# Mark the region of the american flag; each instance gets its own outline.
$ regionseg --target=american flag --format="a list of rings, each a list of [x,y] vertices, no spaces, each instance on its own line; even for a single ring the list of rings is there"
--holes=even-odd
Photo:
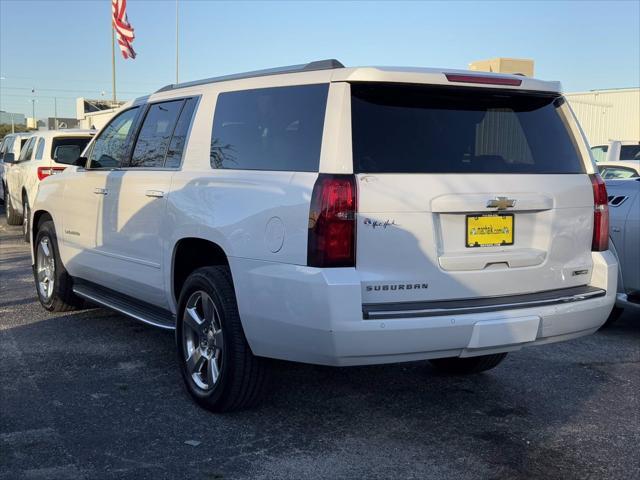
[[[127,0],[112,0],[112,19],[114,28],[117,34],[117,38],[118,44],[124,58],[126,59],[131,58],[133,59],[137,56],[131,44],[135,37],[133,28],[128,21],[126,13],[126,8]]]

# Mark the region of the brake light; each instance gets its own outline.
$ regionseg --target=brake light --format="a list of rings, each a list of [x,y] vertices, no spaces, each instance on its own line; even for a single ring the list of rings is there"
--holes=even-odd
[[[62,171],[67,167],[38,167],[37,170],[37,175],[39,180],[42,180],[47,177],[53,175]]]
[[[592,242],[592,251],[604,251],[608,249],[609,245],[609,221],[608,198],[605,183],[599,174],[590,174],[593,189],[594,203],[594,222]]]
[[[445,75],[448,81],[453,82],[470,83],[481,84],[505,85],[510,86],[520,86],[523,80],[517,79],[496,77],[483,75],[452,74],[446,73]]]
[[[314,186],[311,201],[308,232],[308,265],[315,267],[355,267],[355,249],[357,198],[355,179],[354,175],[320,174]]]

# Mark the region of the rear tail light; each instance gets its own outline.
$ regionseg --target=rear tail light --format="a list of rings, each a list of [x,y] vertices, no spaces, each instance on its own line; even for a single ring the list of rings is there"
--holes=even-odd
[[[592,183],[594,200],[594,222],[592,244],[592,251],[606,251],[609,247],[609,221],[608,198],[605,183],[599,174],[591,174],[590,177]]]
[[[53,175],[62,171],[67,167],[38,167],[37,171],[37,175],[39,180],[42,180],[47,177]]]
[[[315,267],[355,267],[356,214],[357,208],[357,199],[355,177],[351,175],[320,174],[314,186],[311,201],[308,232],[308,265]]]
[[[518,79],[506,78],[483,75],[455,74],[446,73],[445,75],[448,81],[453,82],[497,85],[518,86],[522,85],[522,80]]]

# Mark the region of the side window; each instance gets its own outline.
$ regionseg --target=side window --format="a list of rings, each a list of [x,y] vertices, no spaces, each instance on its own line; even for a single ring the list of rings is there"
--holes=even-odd
[[[131,159],[129,167],[160,168],[164,166],[165,158],[184,100],[178,100],[153,104],[150,106],[142,124]]]
[[[40,138],[38,141],[35,158],[35,160],[40,160],[43,158],[44,148],[45,141],[44,138]]]
[[[194,97],[186,100],[175,128],[171,142],[168,149],[164,166],[167,168],[177,168],[180,166],[189,128],[191,124],[197,101]]]
[[[34,148],[36,137],[31,137],[23,147],[22,147],[19,158],[19,161],[27,161],[31,159]]]
[[[596,162],[606,161],[606,154],[608,150],[608,146],[595,146],[597,147],[592,147],[591,150],[593,156]]]
[[[120,114],[110,122],[95,140],[89,160],[89,168],[116,168],[120,167],[128,151],[127,146],[127,141],[139,111],[139,107],[134,107]]]
[[[211,142],[210,163],[213,168],[286,171],[314,171],[318,169],[328,89],[328,84],[270,88],[223,93],[218,96],[215,111]]]

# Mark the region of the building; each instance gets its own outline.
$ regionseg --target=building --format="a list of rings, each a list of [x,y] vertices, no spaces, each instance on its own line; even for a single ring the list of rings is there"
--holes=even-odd
[[[88,99],[81,97],[76,99],[76,116],[79,128],[88,129],[92,128],[99,129],[105,125],[110,120],[114,114],[125,102],[115,102],[102,99],[98,100]]]
[[[30,117],[26,117],[26,127],[29,129],[46,129],[46,127],[45,122],[36,118]]]
[[[24,114],[14,113],[10,112],[0,111],[0,124],[17,125],[26,125],[26,118]]]
[[[67,118],[59,117],[55,118],[51,117],[47,117],[47,130],[68,129],[72,129],[79,128],[79,120],[75,118]]]
[[[590,144],[595,145],[605,144],[610,140],[623,140],[640,141],[640,88],[622,88],[618,89],[596,90],[586,92],[570,93],[564,93],[579,122]]]
[[[522,59],[498,57],[491,59],[474,61],[469,64],[469,69],[473,71],[480,71],[513,74],[517,74],[532,77],[534,76],[534,61],[530,59]]]

